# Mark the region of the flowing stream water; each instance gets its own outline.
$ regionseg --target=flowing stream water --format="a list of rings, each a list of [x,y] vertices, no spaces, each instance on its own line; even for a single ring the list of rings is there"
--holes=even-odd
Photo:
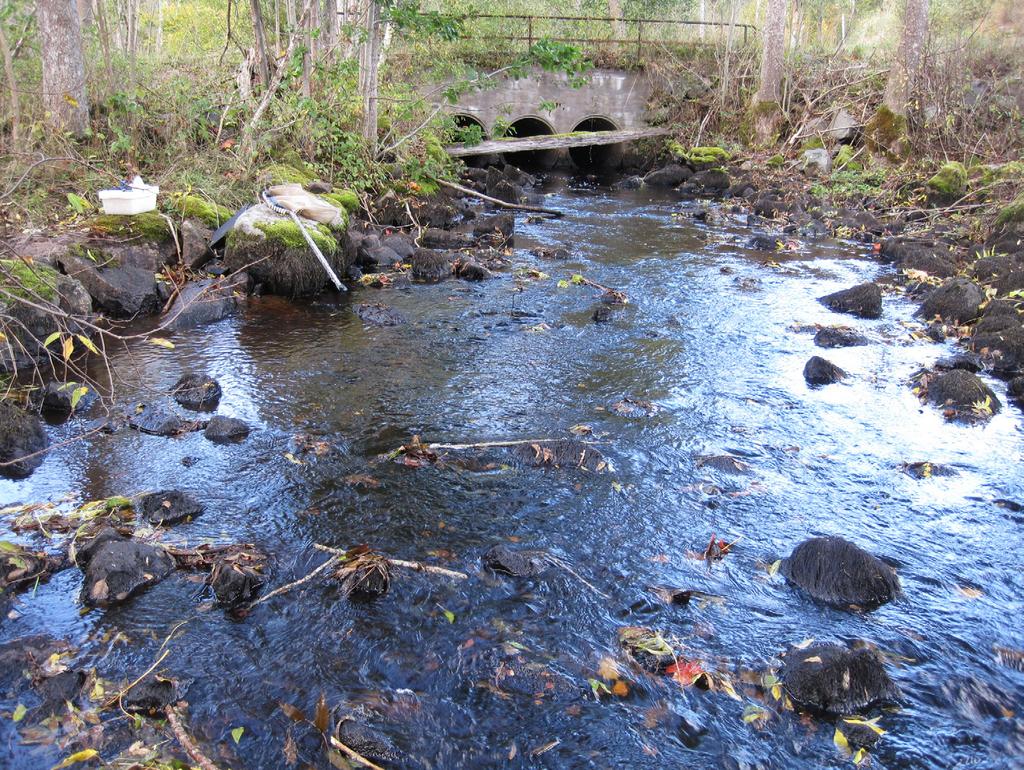
[[[171,439],[125,431],[59,447],[29,480],[0,482],[2,504],[180,488],[204,502],[206,513],[164,535],[165,543],[253,542],[272,556],[270,588],[299,578],[326,558],[311,546],[369,544],[383,553],[466,571],[467,581],[400,571],[386,597],[372,604],[351,604],[331,582],[309,584],[260,605],[240,620],[211,607],[209,590],[179,573],[115,609],[81,612],[79,570],[65,570],[20,599],[16,618],[0,620],[0,643],[40,632],[67,639],[79,650],[76,662],[122,684],[146,670],[172,627],[187,618],[160,669],[178,680],[195,739],[226,768],[280,768],[291,722],[279,702],[311,711],[322,693],[330,706],[355,711],[390,737],[415,767],[810,768],[853,766],[833,744],[833,724],[779,711],[763,724],[743,721],[745,706],[774,704],[753,683],[783,649],[806,640],[868,640],[879,647],[903,693],[902,708],[881,712],[884,735],[869,760],[878,768],[1003,768],[1024,766],[1024,675],[995,661],[992,645],[1024,646],[1020,541],[1024,484],[1020,411],[1009,405],[982,427],[950,423],[910,392],[910,375],[954,349],[910,336],[914,305],[897,295],[886,295],[882,320],[866,321],[833,314],[815,298],[880,274],[865,245],[821,240],[779,256],[745,248],[751,229],[724,205],[715,223],[694,222],[673,195],[649,190],[623,191],[554,178],[546,205],[565,210],[562,220],[518,221],[514,262],[549,273],[547,281],[505,271],[480,285],[453,281],[298,301],[255,297],[238,316],[174,338],[174,351],[142,343],[113,362],[125,376],[124,401],[150,400],[188,371],[206,372],[224,387],[219,412],[245,419],[255,430],[242,444],[214,445],[199,432]],[[906,596],[867,615],[818,605],[765,568],[801,541],[815,534],[841,534],[897,566]],[[560,437],[586,424],[613,468],[604,474],[523,468],[510,461],[483,472],[454,467],[411,468],[377,458],[417,435],[436,443]],[[649,625],[677,638],[694,658],[731,676],[741,700],[643,674],[623,660],[615,636],[620,625]],[[851,324],[870,338],[870,345],[822,353],[850,374],[839,384],[811,390],[801,375],[814,346],[812,324]],[[518,580],[484,571],[479,556],[494,543],[549,550],[598,590],[558,567],[538,579]],[[49,768],[66,755],[53,746],[23,746],[11,721],[0,727],[0,766]],[[604,324],[591,321],[598,293],[587,286],[557,284],[575,273],[626,292],[631,303]],[[357,302],[385,302],[410,320],[405,326],[367,327],[351,311]],[[621,661],[625,687],[596,699],[590,685],[606,656]],[[699,589],[722,599],[667,607],[649,592],[652,585]],[[618,415],[609,406],[626,397],[652,401],[659,411],[637,419]],[[921,460],[949,465],[955,474],[915,480],[900,465]],[[713,533],[737,545],[710,569],[698,558]],[[325,455],[286,458],[298,433],[332,445]],[[738,457],[747,470],[724,472],[699,458],[727,454]],[[86,416],[50,428],[54,443],[81,432]],[[568,260],[547,260],[529,254],[536,246],[568,248]],[[325,755],[299,742],[302,763],[327,768]],[[378,487],[349,484],[352,473],[373,477]]]

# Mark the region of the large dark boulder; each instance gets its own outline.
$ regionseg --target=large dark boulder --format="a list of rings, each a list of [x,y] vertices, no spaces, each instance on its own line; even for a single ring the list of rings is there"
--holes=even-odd
[[[781,678],[787,694],[798,707],[833,716],[854,715],[870,707],[893,703],[899,696],[899,690],[886,671],[882,658],[875,651],[865,648],[854,650],[834,644],[816,644],[803,649],[793,648],[787,652]]]
[[[881,291],[875,283],[868,282],[818,298],[824,305],[835,312],[851,314],[864,318],[873,319],[880,318],[882,310]]]
[[[978,285],[966,279],[954,278],[931,291],[916,314],[925,319],[941,318],[943,322],[955,324],[966,323],[978,317],[979,308],[985,297],[984,293]]]
[[[139,404],[128,417],[128,423],[129,427],[147,434],[163,436],[174,436],[188,431],[194,427],[172,411],[158,405]]]
[[[795,548],[789,557],[783,560],[780,570],[787,579],[817,600],[839,607],[857,606],[863,608],[872,608],[892,600],[900,591],[900,584],[894,569],[881,560],[841,537],[818,537],[804,541]]]
[[[240,419],[221,415],[216,415],[210,419],[204,431],[204,437],[215,443],[225,443],[241,441],[248,436],[250,429],[247,423]]]
[[[975,279],[981,283],[994,288],[1001,294],[1006,294],[1012,291],[1024,289],[1024,248],[1020,253],[1009,255],[984,256],[975,262],[972,272]]]
[[[174,570],[174,560],[163,548],[118,536],[108,532],[102,535],[99,545],[79,552],[79,564],[83,567],[84,579],[82,591],[82,601],[91,606],[108,606],[122,602],[146,588],[159,582]]]
[[[482,558],[485,567],[495,571],[500,572],[516,577],[533,577],[542,573],[550,566],[547,555],[544,551],[531,549],[514,549],[508,546],[499,544],[492,547],[485,552]]]
[[[217,381],[209,377],[192,373],[185,373],[175,384],[171,389],[171,393],[177,403],[188,409],[197,410],[211,410],[215,409],[222,395],[222,389]]]
[[[165,490],[143,495],[139,500],[136,507],[149,522],[158,526],[166,526],[175,524],[194,518],[203,512],[203,505],[186,493],[175,490]]]
[[[806,362],[803,372],[804,377],[807,383],[812,386],[821,386],[837,382],[845,376],[845,372],[833,363],[819,356],[813,356]]]
[[[414,252],[416,247],[411,236],[404,234],[394,233],[381,239],[380,243],[381,247],[389,249],[401,260],[410,258]]]
[[[110,317],[118,319],[127,319],[157,313],[162,305],[154,272],[144,268],[125,265],[117,266],[98,267],[84,258],[71,256],[62,260],[66,273],[81,283],[92,298],[95,307]]]
[[[678,188],[681,192],[685,193],[720,197],[729,188],[731,183],[728,173],[723,170],[715,168],[697,172]]]
[[[245,291],[246,277],[242,274],[237,274],[228,278],[204,279],[187,284],[179,293],[163,318],[165,328],[176,331],[198,327],[220,320],[233,314],[237,307],[236,291],[240,293]]]
[[[135,714],[141,714],[158,717],[163,715],[165,707],[176,700],[176,686],[173,680],[160,676],[155,673],[150,673],[125,693],[120,699],[120,703],[127,712]]]
[[[1001,403],[995,393],[976,374],[960,369],[955,369],[938,375],[927,384],[927,398],[929,402],[941,407],[948,407],[960,412],[969,413],[975,405],[986,404],[989,411],[993,414],[1000,411]]]
[[[475,237],[489,237],[500,243],[505,243],[513,237],[515,226],[515,218],[510,212],[501,212],[492,215],[478,218],[473,224],[472,232]]]
[[[1005,316],[991,318],[992,322],[1003,320],[1004,324],[1000,330],[993,329],[994,323],[989,323],[987,328],[978,328],[970,341],[971,348],[990,364],[994,373],[1004,376],[1014,376],[1024,373],[1024,328],[1017,319]]]
[[[643,182],[649,186],[660,187],[674,187],[690,179],[694,174],[692,170],[685,166],[675,163],[670,163],[644,176]]]
[[[880,255],[883,260],[892,262],[898,269],[922,271],[941,278],[948,278],[954,276],[957,270],[953,253],[949,249],[948,245],[934,241],[902,237],[890,237],[881,242]]]
[[[92,389],[87,389],[74,404],[78,383],[61,383],[52,381],[31,394],[33,405],[39,408],[41,412],[51,417],[66,418],[74,412],[83,412],[94,402],[96,395]]]
[[[17,479],[28,477],[41,463],[46,455],[42,453],[48,445],[47,436],[38,417],[8,402],[0,400],[0,464],[0,475],[10,478]]]
[[[412,267],[411,273],[414,280],[429,282],[438,282],[451,276],[452,270],[451,263],[448,256],[444,253],[427,249],[417,249],[410,260]]]
[[[868,345],[868,339],[863,335],[846,327],[823,327],[816,332],[814,342],[818,347],[827,348],[839,348]]]

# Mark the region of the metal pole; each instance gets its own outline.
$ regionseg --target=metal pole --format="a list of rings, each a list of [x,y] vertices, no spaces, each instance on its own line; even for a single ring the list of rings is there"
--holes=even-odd
[[[638,20],[637,43],[637,62],[641,61],[641,51],[642,31],[642,27],[643,23],[642,20]]]
[[[528,16],[528,49],[532,49],[533,43],[533,16]]]

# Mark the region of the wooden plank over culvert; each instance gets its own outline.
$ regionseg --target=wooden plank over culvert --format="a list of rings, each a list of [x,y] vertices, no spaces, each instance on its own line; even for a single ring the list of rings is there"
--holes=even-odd
[[[474,145],[456,144],[445,147],[448,154],[454,157],[463,157],[539,150],[543,150],[616,144],[654,137],[668,135],[671,131],[666,128],[642,128],[613,131],[581,132],[536,136],[521,138],[503,138],[484,141]]]

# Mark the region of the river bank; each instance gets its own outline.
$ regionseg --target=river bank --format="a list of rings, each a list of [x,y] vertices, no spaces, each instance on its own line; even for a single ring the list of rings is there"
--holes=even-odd
[[[366,543],[383,554],[464,572],[466,580],[395,571],[388,595],[371,604],[352,604],[331,580],[303,585],[241,613],[225,613],[199,570],[176,571],[118,606],[81,613],[82,570],[66,569],[19,597],[0,626],[5,655],[23,652],[33,634],[66,640],[74,651],[57,662],[88,678],[68,691],[77,711],[41,727],[44,684],[60,674],[29,660],[34,682],[8,684],[3,707],[23,718],[4,723],[12,767],[50,767],[79,748],[95,747],[108,762],[137,740],[155,748],[161,721],[144,719],[139,729],[103,703],[151,668],[174,681],[194,741],[218,763],[251,767],[328,763],[315,723],[321,694],[334,722],[347,715],[377,731],[383,766],[651,766],[696,762],[722,767],[841,766],[850,761],[833,742],[834,729],[857,731],[834,717],[802,721],[772,694],[784,652],[809,640],[876,646],[899,693],[896,711],[867,709],[887,733],[868,751],[875,766],[953,767],[959,762],[1012,764],[1020,749],[1020,723],[1002,711],[1022,695],[1010,650],[1022,646],[1010,618],[1020,586],[1011,548],[1024,488],[1005,458],[1020,456],[1019,414],[1007,381],[991,377],[992,360],[981,361],[980,378],[1005,407],[947,415],[915,394],[914,376],[961,352],[959,326],[936,342],[935,324],[905,295],[930,282],[877,262],[884,233],[828,235],[830,218],[788,209],[785,222],[766,222],[766,185],[747,197],[690,199],[670,187],[613,188],[607,181],[550,177],[537,190],[562,219],[517,216],[514,240],[476,263],[492,274],[481,281],[447,280],[438,260],[351,284],[350,293],[297,302],[267,295],[246,299],[230,317],[171,336],[173,350],[138,340],[113,355],[125,405],[164,399],[185,418],[209,415],[179,410],[166,395],[190,371],[219,382],[218,415],[242,420],[251,431],[242,441],[218,445],[195,431],[168,438],[126,428],[66,444],[96,417],[87,411],[47,428],[54,451],[27,480],[0,482],[0,495],[14,505],[51,501],[58,512],[112,496],[180,488],[204,508],[170,527],[123,523],[155,547],[247,543],[267,556],[260,595],[301,579],[326,559],[313,543],[343,548]],[[811,535],[841,535],[896,566],[903,594],[870,613],[828,607],[788,584],[778,562]],[[620,642],[622,627],[651,627],[717,688],[641,671]],[[556,556],[529,578],[504,576],[485,555],[497,544]],[[836,314],[818,299],[867,282],[879,286],[875,318]],[[593,441],[604,465],[546,461],[554,440]],[[846,376],[834,385],[808,385],[804,369],[813,355],[827,356]],[[528,449],[418,450],[411,437],[445,445],[529,439]],[[868,343],[826,350],[814,341],[836,326]],[[664,605],[651,586],[696,592],[687,604]],[[967,244],[956,244],[938,258],[966,266]],[[732,546],[720,558],[704,559],[710,538]],[[20,531],[4,537],[46,548],[48,540]],[[730,168],[727,190],[744,172]]]

